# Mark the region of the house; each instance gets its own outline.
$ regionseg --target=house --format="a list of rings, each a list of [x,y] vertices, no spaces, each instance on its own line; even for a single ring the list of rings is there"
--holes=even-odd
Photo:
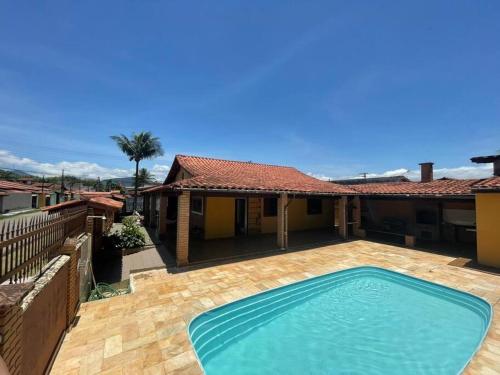
[[[342,185],[316,179],[291,167],[191,156],[177,155],[164,184],[144,191],[144,218],[146,226],[152,228],[174,253],[179,265],[185,265],[193,262],[240,255],[255,251],[263,251],[300,245],[310,241],[352,236],[394,242],[438,251],[453,252],[469,258],[477,259],[483,265],[500,266],[500,238],[490,225],[498,225],[500,195],[499,178],[481,179],[433,179],[433,162],[421,163],[421,181],[407,181]]]
[[[34,185],[4,180],[0,180],[0,213],[5,213],[13,211],[25,210],[33,208],[39,208],[44,206],[46,197],[50,193]]]
[[[343,213],[347,206],[347,197],[356,192],[347,187],[319,180],[290,167],[218,159],[194,156],[177,155],[164,184],[144,191],[144,215],[146,225],[156,230],[160,237],[170,241],[179,265],[185,265],[193,261],[234,254],[243,253],[250,248],[288,248],[289,233],[316,230],[330,238],[337,233],[346,238],[347,224]],[[230,250],[219,254],[228,243]],[[294,238],[290,236],[291,243]]]
[[[31,192],[22,190],[17,190],[6,188],[1,188],[3,184],[3,181],[0,181],[0,214],[8,213],[14,211],[18,211],[30,209],[32,204],[32,196]]]

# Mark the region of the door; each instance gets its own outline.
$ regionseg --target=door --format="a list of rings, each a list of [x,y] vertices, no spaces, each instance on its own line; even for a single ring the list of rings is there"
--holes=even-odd
[[[235,235],[245,235],[246,233],[247,226],[246,203],[246,199],[242,198],[238,198],[236,199],[235,200]]]

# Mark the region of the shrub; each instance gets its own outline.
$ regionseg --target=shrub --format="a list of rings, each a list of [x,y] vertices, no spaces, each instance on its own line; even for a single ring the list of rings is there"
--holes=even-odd
[[[127,216],[122,221],[123,226],[120,232],[115,232],[107,236],[104,241],[107,248],[114,249],[130,249],[137,248],[141,247],[145,245],[145,236],[137,222],[136,217],[132,216]]]
[[[132,215],[133,216],[127,216],[122,219],[122,224],[127,227],[128,226],[137,226],[138,224],[137,217]]]
[[[128,249],[141,247],[145,245],[145,236],[138,225],[134,224],[135,225],[124,225],[120,233],[119,232],[120,241],[122,248]]]

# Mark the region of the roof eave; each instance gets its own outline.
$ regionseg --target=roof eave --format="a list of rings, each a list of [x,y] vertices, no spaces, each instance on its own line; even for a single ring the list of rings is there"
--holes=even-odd
[[[316,192],[306,191],[284,190],[255,189],[233,189],[213,188],[191,187],[174,187],[171,189],[178,191],[203,192],[212,192],[221,193],[225,192],[230,193],[239,193],[262,194],[280,194],[282,193],[302,195],[314,195],[331,196],[354,195],[359,195],[355,192]]]

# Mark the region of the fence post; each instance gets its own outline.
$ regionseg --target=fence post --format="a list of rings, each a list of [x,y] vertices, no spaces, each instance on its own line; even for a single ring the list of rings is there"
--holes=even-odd
[[[72,322],[76,315],[79,305],[80,298],[79,293],[79,277],[78,264],[80,257],[80,252],[81,250],[76,238],[67,238],[60,252],[63,255],[67,255],[70,257],[67,283],[67,300],[66,329],[70,328]]]
[[[87,212],[86,231],[88,234],[92,235],[94,230],[94,218],[89,218],[89,216],[93,216],[94,215],[94,211],[93,208],[88,208]]]
[[[0,286],[0,354],[4,360],[8,368],[11,375],[17,375],[21,374],[23,357],[22,344],[22,329],[23,317],[22,310],[20,305],[23,298],[33,287],[33,283],[25,283],[23,284],[18,284],[4,285]]]

